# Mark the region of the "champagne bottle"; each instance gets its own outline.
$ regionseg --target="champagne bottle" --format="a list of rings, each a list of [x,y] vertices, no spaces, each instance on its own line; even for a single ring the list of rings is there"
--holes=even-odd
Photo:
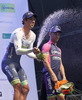
[[[43,60],[43,53],[40,51],[37,55],[36,53],[36,57],[40,60]]]

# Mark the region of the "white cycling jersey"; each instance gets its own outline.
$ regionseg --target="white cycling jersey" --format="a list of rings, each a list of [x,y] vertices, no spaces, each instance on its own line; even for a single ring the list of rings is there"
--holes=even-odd
[[[23,28],[17,28],[12,34],[11,36],[10,43],[7,50],[5,57],[6,60],[8,58],[13,60],[16,59],[20,59],[20,56],[25,54],[30,57],[33,58],[37,57],[36,56],[33,52],[33,44],[35,41],[36,37],[35,33],[31,30],[30,31],[30,35],[28,39],[26,39],[25,35],[22,29]]]

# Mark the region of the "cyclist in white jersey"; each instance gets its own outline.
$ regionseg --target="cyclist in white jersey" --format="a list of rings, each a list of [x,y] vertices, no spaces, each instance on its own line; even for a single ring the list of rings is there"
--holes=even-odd
[[[4,57],[2,61],[2,71],[4,72],[7,77],[9,82],[10,82],[14,89],[14,96],[13,100],[26,100],[28,92],[29,92],[29,88],[28,84],[27,77],[23,69],[20,64],[20,59],[21,55],[27,54],[26,55],[32,58],[37,59],[36,54],[39,53],[40,50],[39,49],[35,47],[33,49],[33,44],[35,41],[36,37],[35,33],[31,30],[34,26],[35,25],[36,15],[33,13],[29,11],[30,12],[26,12],[23,16],[23,20],[22,22],[24,26],[20,28],[18,28],[12,33],[10,43]]]

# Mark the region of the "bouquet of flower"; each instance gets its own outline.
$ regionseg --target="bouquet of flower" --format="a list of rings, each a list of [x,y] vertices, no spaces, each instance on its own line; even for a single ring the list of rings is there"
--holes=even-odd
[[[66,80],[60,80],[62,81],[58,81],[56,84],[54,88],[55,88],[57,92],[62,92],[64,94],[68,94],[73,92],[73,86],[74,86],[73,82],[69,82]]]

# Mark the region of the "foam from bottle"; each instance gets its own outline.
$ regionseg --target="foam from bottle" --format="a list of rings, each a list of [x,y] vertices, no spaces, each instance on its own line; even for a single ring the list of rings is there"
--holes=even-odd
[[[61,27],[64,31],[64,32],[68,32],[70,30],[71,31],[72,30],[76,30],[81,27],[82,27],[82,20],[81,22],[82,18],[82,10],[80,9],[81,10],[75,9],[70,9],[66,10],[60,10],[56,11],[51,14],[45,19],[39,32],[39,35],[37,43],[37,47],[39,47],[44,39],[47,34],[48,36],[50,28],[55,25],[60,25]]]

